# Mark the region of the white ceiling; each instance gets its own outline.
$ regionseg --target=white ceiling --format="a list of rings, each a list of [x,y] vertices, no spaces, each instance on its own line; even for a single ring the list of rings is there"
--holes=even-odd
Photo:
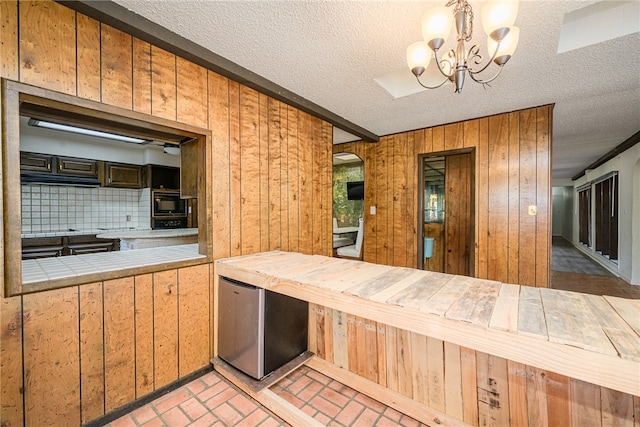
[[[553,178],[570,177],[640,130],[640,32],[559,54],[557,48],[565,14],[592,5],[595,1],[545,1],[521,0],[517,24],[521,29],[519,46],[500,77],[486,89],[468,79],[461,94],[455,94],[448,86],[396,99],[373,80],[406,68],[405,49],[411,43],[420,39],[420,22],[422,14],[432,7],[444,5],[445,0],[416,2],[400,1],[290,1],[136,0],[114,0],[119,4],[168,29],[326,109],[378,135],[384,135],[542,105],[554,103],[553,154]],[[482,1],[469,0],[476,15],[475,38],[482,47],[487,43],[479,18]],[[344,141],[350,138],[342,132],[335,139]]]

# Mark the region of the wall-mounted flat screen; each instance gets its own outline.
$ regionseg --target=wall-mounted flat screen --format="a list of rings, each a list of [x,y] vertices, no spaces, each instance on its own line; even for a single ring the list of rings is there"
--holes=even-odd
[[[356,181],[354,182],[346,182],[347,188],[347,192],[348,200],[364,200],[364,181]]]

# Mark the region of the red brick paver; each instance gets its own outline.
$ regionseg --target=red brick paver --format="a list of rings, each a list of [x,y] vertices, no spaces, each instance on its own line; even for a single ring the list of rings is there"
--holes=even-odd
[[[288,426],[284,422],[227,381],[215,372],[210,372],[186,385],[175,390],[151,402],[114,421],[105,427],[180,427],[184,426],[195,427],[224,427],[228,426],[249,427],[265,427]]]
[[[199,378],[108,424],[107,427],[201,427],[289,427],[286,423],[230,383],[216,372],[210,372]],[[323,425],[333,427],[361,427],[424,426],[418,421],[360,393],[355,390],[303,365],[273,386],[271,390]]]
[[[291,402],[303,402],[302,411],[313,417],[317,421],[326,426],[347,427],[373,427],[398,426],[402,423],[408,426],[420,427],[425,425],[349,387],[334,380],[315,370],[302,366],[286,378],[280,381],[270,389],[278,395]]]

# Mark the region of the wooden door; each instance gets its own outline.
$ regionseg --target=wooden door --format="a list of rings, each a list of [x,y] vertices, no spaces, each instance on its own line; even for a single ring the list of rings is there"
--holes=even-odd
[[[471,153],[451,155],[445,157],[445,249],[445,273],[472,276],[473,256],[472,234],[474,217],[473,216],[474,202],[473,181],[473,166]]]
[[[473,154],[468,152],[423,159],[422,168],[425,170],[420,191],[424,198],[422,237],[434,237],[432,257],[421,260],[424,270],[469,276],[473,276],[474,254],[474,178],[474,171]],[[429,180],[427,171],[434,171],[434,166],[444,159],[444,200],[439,200],[440,208],[444,210],[444,214],[435,218],[428,218],[432,205],[425,199],[430,195],[424,190]],[[442,165],[439,169],[442,173]]]

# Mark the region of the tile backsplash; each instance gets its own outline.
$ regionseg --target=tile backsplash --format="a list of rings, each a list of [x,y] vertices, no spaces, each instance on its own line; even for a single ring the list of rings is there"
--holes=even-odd
[[[97,229],[150,228],[150,189],[123,189],[104,187],[91,188],[43,185],[29,185],[21,185],[22,194],[22,233],[35,233],[65,231],[71,229],[78,230]]]

